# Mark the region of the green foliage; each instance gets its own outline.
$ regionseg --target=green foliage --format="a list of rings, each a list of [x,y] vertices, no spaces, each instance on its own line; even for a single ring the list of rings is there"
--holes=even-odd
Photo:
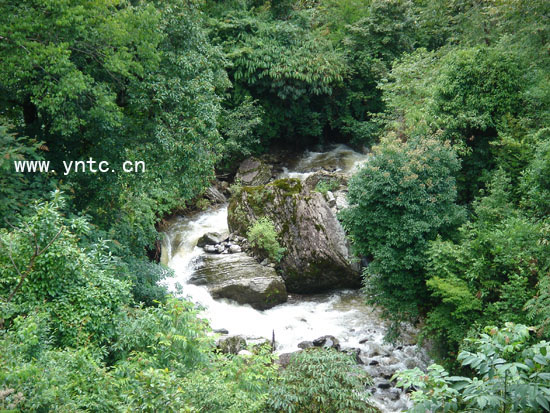
[[[373,412],[377,410],[371,407],[366,400],[367,395],[364,389],[369,380],[364,371],[356,366],[350,356],[332,349],[313,349],[293,354],[289,364],[281,375],[280,384],[271,390],[268,403],[270,409],[276,412],[326,412],[330,411],[361,412]]]
[[[209,10],[213,17],[210,21],[212,41],[222,46],[228,62],[228,73],[234,84],[234,90],[230,101],[245,102],[248,95],[258,102],[261,109],[262,124],[258,126],[256,134],[260,139],[260,147],[266,147],[276,141],[302,145],[321,140],[325,129],[329,127],[333,96],[349,72],[344,53],[333,45],[326,33],[316,26],[314,9],[297,10],[281,5],[273,5],[273,11],[280,6],[287,10],[285,19],[279,19],[280,13],[274,13],[263,7],[254,8],[253,2],[238,2],[237,5]],[[239,146],[248,146],[253,134],[245,137],[239,137]]]
[[[11,218],[17,213],[23,213],[28,212],[28,207],[34,200],[39,198],[43,192],[49,186],[45,181],[40,174],[25,173],[17,173],[15,170],[14,162],[27,160],[42,160],[39,150],[41,143],[28,139],[16,136],[16,134],[10,132],[8,126],[0,123],[0,226],[5,226],[5,219]]]
[[[315,191],[320,193],[324,195],[326,195],[328,191],[333,191],[337,190],[340,186],[340,184],[337,180],[333,179],[326,180],[322,179],[317,184],[314,189]]]
[[[0,45],[0,59],[5,63],[0,78],[3,92],[11,98],[0,102],[1,108],[26,136],[45,143],[50,150],[44,155],[63,182],[77,210],[86,210],[103,230],[109,231],[109,237],[139,256],[157,237],[154,225],[163,214],[197,196],[212,176],[220,141],[216,123],[219,106],[218,92],[228,86],[227,77],[219,65],[219,55],[208,43],[200,23],[201,17],[194,3],[180,0],[167,3],[81,0],[70,4],[57,0],[39,5],[26,1],[9,1],[4,3],[0,23],[6,34]],[[62,161],[88,160],[89,156],[109,163],[116,173],[74,173],[64,176]],[[145,161],[146,169],[139,177],[123,172],[121,166],[124,160]]]
[[[455,350],[464,337],[484,325],[499,324],[509,321],[524,323],[529,321],[523,309],[528,300],[536,294],[534,286],[538,280],[544,278],[550,269],[550,257],[548,246],[538,242],[542,235],[542,225],[526,218],[510,204],[509,181],[501,170],[495,176],[489,189],[489,194],[475,203],[473,220],[460,228],[460,238],[458,242],[435,240],[428,250],[429,261],[427,285],[436,301],[426,320],[426,334]]]
[[[429,240],[434,239],[438,233],[446,235],[463,219],[463,211],[455,204],[456,190],[454,177],[459,165],[455,153],[449,145],[434,139],[417,140],[413,139],[403,142],[396,138],[389,137],[373,150],[373,158],[350,181],[348,199],[351,207],[341,213],[341,219],[352,240],[358,254],[374,258],[365,273],[365,284],[370,302],[382,304],[393,317],[414,318],[419,314],[419,309],[426,306],[428,295],[425,284],[426,250]]]
[[[18,315],[24,315],[39,307],[48,314],[54,333],[53,337],[56,343],[67,346],[83,345],[89,343],[103,343],[113,336],[115,327],[123,305],[129,301],[128,285],[116,279],[113,260],[103,252],[104,245],[96,245],[83,250],[79,245],[79,235],[89,230],[89,225],[86,220],[78,218],[69,220],[63,217],[60,212],[64,201],[59,193],[55,193],[52,200],[34,204],[34,215],[21,218],[21,222],[9,231],[3,229],[0,233],[0,243],[3,247],[0,251],[0,294],[2,298],[2,318],[8,322]]]
[[[550,344],[544,340],[533,345],[530,333],[532,329],[525,326],[508,323],[504,328],[486,327],[478,338],[470,340],[475,351],[462,351],[457,357],[463,366],[471,368],[474,372],[474,378],[451,376],[439,365],[431,365],[426,373],[418,369],[404,371],[397,374],[398,386],[408,387],[415,386],[416,390],[412,392],[411,397],[415,404],[412,412],[482,411],[487,412],[533,412],[550,409]]]
[[[247,238],[254,249],[261,254],[267,256],[271,261],[278,262],[282,259],[286,250],[285,248],[281,247],[277,239],[277,234],[273,222],[264,216],[253,223],[247,232]]]
[[[117,330],[118,338],[112,347],[113,357],[117,360],[123,360],[136,354],[148,360],[148,365],[158,369],[168,368],[174,371],[186,371],[208,360],[208,348],[213,345],[212,338],[207,336],[208,326],[207,322],[197,317],[198,311],[191,303],[176,299],[171,297],[165,305],[132,310],[120,323]]]
[[[76,348],[55,348],[51,318],[47,312],[37,312],[17,317],[7,331],[3,331],[0,340],[3,351],[0,355],[0,378],[3,388],[0,392],[0,403],[17,404],[18,411],[54,411],[65,412],[86,411],[109,412],[115,411],[174,412],[263,412],[270,386],[276,381],[277,370],[269,347],[259,348],[256,354],[244,357],[219,354],[214,351],[213,340],[206,322],[197,317],[197,310],[188,302],[172,299],[155,308],[133,308],[121,320],[116,339],[107,358],[104,350],[92,345]]]
[[[537,145],[534,157],[526,170],[521,183],[522,191],[524,194],[524,205],[528,208],[532,210],[537,217],[547,217],[550,213],[550,130],[546,128],[540,130],[537,134],[536,139],[541,142]]]
[[[261,148],[261,139],[258,133],[258,129],[262,122],[262,117],[265,113],[260,106],[247,95],[242,102],[236,104],[234,108],[229,109],[223,108],[221,114],[219,125],[219,129],[224,139],[224,157],[221,163],[223,167],[227,168],[232,167],[236,163],[255,153],[259,152]]]

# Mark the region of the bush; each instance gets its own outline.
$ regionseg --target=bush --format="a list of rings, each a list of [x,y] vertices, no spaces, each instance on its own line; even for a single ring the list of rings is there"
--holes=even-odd
[[[288,366],[281,375],[281,382],[272,389],[267,405],[274,411],[290,413],[299,412],[373,412],[378,411],[371,407],[366,400],[369,395],[365,389],[365,385],[371,382],[364,371],[358,367],[349,355],[330,349],[312,349],[294,354]]]
[[[82,218],[66,219],[60,212],[64,206],[64,200],[60,193],[55,193],[52,200],[35,204],[33,214],[27,217],[22,217],[19,225],[13,227],[11,232],[0,229],[0,295],[2,302],[0,318],[5,319],[7,327],[17,315],[24,316],[38,307],[49,314],[56,344],[71,346],[93,343],[101,344],[112,338],[118,319],[130,297],[128,285],[116,278],[115,262],[100,243],[85,249],[79,245],[79,237],[89,231],[89,223]]]
[[[472,222],[468,222],[459,229],[459,242],[437,240],[432,243],[428,251],[429,261],[427,273],[427,284],[435,301],[426,320],[426,332],[429,337],[437,339],[449,349],[454,352],[469,330],[473,332],[486,325],[501,324],[508,320],[517,323],[528,323],[527,315],[523,309],[528,300],[536,294],[535,285],[539,279],[545,278],[550,265],[546,246],[540,243],[542,228],[540,224],[525,217],[510,201],[510,182],[502,170],[495,173],[486,196],[474,202],[474,216]]]
[[[272,261],[279,262],[283,257],[286,249],[281,247],[277,239],[277,236],[273,222],[266,217],[262,217],[255,222],[249,229],[247,233],[247,237],[250,243],[260,254],[265,255]]]
[[[504,328],[486,327],[483,333],[477,338],[470,341],[475,351],[461,351],[457,358],[463,366],[471,368],[475,373],[473,378],[452,376],[440,366],[435,364],[429,367],[426,373],[417,368],[397,373],[397,385],[405,388],[413,386],[416,390],[412,392],[411,399],[416,403],[411,412],[483,411],[488,412],[536,412],[550,409],[550,343],[543,341],[531,345],[530,332],[534,329],[508,322]]]
[[[339,182],[337,180],[331,179],[329,180],[320,180],[315,187],[315,191],[320,193],[324,195],[326,195],[328,191],[333,191],[337,190],[340,186]]]

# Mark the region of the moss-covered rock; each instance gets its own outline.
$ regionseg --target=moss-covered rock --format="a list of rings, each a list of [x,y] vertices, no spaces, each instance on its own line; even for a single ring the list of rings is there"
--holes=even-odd
[[[231,231],[244,236],[251,225],[261,217],[268,217],[274,224],[281,246],[286,249],[285,254],[278,267],[289,292],[308,293],[324,291],[335,288],[360,287],[359,265],[351,262],[348,244],[343,229],[321,193],[311,191],[296,179],[281,179],[263,186],[243,187],[241,192],[230,200],[228,211],[228,224]]]

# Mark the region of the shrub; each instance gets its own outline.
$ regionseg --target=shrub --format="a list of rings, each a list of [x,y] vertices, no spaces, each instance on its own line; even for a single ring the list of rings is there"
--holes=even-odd
[[[292,413],[297,412],[373,412],[377,410],[370,407],[366,399],[369,395],[365,390],[365,385],[370,382],[365,372],[357,366],[349,355],[330,349],[311,349],[311,350],[299,352],[292,357],[288,366],[281,375],[281,383],[272,389],[268,403],[272,411]]]
[[[320,193],[324,195],[326,195],[328,191],[333,191],[337,190],[340,186],[339,182],[337,180],[331,179],[329,180],[320,180],[315,187],[315,191]]]
[[[262,217],[255,222],[249,229],[247,233],[247,237],[250,243],[260,254],[265,255],[272,261],[279,262],[282,258],[286,249],[281,247],[277,239],[277,234],[273,222],[266,217]]]
[[[412,392],[411,399],[416,403],[411,412],[468,411],[501,412],[519,411],[526,412],[548,411],[550,407],[550,343],[543,341],[531,345],[530,332],[534,329],[507,322],[504,328],[486,327],[484,333],[477,338],[470,341],[475,351],[463,351],[459,353],[458,358],[462,365],[470,367],[475,373],[474,378],[452,376],[440,366],[435,364],[429,367],[426,373],[417,368],[400,372],[396,375],[398,379],[397,386],[408,387],[414,386],[416,390]]]

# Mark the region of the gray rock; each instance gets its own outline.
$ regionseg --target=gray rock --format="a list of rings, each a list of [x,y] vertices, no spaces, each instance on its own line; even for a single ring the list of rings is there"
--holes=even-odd
[[[236,245],[231,245],[229,248],[229,252],[233,254],[236,253],[242,252],[242,248],[238,245],[234,244]]]
[[[383,389],[387,389],[391,388],[391,383],[388,381],[385,380],[380,382],[377,385],[378,388]]]
[[[223,328],[219,328],[221,329],[213,329],[214,334],[215,333],[227,335],[229,333],[227,329]]]
[[[205,234],[197,241],[197,246],[199,247],[203,247],[207,245],[215,245],[220,243],[221,241],[221,235],[218,233],[214,232],[210,232]]]
[[[211,201],[212,203],[217,204],[225,203],[226,201],[226,197],[214,186],[212,186],[207,189],[206,189],[204,193],[204,197]]]
[[[331,191],[327,191],[326,195],[326,199],[328,203],[329,207],[334,207],[336,204],[336,199]]]
[[[349,178],[349,176],[345,174],[337,172],[331,172],[324,170],[320,170],[311,175],[306,179],[304,183],[305,187],[309,190],[314,190],[321,179],[326,182],[338,182],[342,188],[343,187],[347,186],[347,182]]]
[[[222,353],[229,354],[238,354],[242,350],[246,349],[247,344],[245,338],[236,334],[235,336],[231,336],[220,338],[217,343],[217,347]]]
[[[204,247],[204,251],[208,253],[216,253],[217,251],[216,247],[213,245],[205,245]]]
[[[243,253],[236,253],[224,255],[205,255],[198,258],[195,271],[189,282],[196,285],[206,285],[214,298],[226,298],[234,300],[241,304],[249,304],[256,309],[263,310],[270,308],[287,300],[286,288],[282,279],[272,268],[262,266],[253,258]]]
[[[302,341],[298,345],[297,344],[298,348],[305,349],[313,347],[314,345],[312,341]]]
[[[326,335],[313,340],[313,345],[317,347],[328,348],[337,349],[335,350],[340,350],[340,347],[338,339],[331,335]]]
[[[289,353],[284,353],[280,354],[278,360],[275,362],[278,364],[283,368],[286,368],[290,362],[292,356],[302,350],[298,350],[300,351]]]
[[[346,348],[341,350],[343,352],[353,357],[353,358],[357,364],[364,364],[363,360],[361,357],[361,350],[358,348]]]
[[[217,252],[220,253],[224,252],[225,248],[224,246],[225,245],[219,244],[215,246]]]
[[[325,291],[336,288],[359,288],[361,284],[359,263],[352,262],[348,242],[343,229],[321,193],[310,191],[297,179],[281,179],[264,186],[251,187],[231,199],[228,209],[228,224],[231,231],[243,235],[252,223],[262,216],[266,216],[273,221],[281,246],[286,249],[283,257],[278,267],[283,275],[288,292],[305,293],[312,293]]]
[[[388,396],[390,400],[395,401],[399,400],[401,395],[401,391],[397,389],[393,388],[388,392]]]
[[[244,186],[252,186],[263,185],[269,182],[272,176],[272,167],[266,164],[262,161],[254,157],[250,157],[241,163],[234,180],[240,182]]]

